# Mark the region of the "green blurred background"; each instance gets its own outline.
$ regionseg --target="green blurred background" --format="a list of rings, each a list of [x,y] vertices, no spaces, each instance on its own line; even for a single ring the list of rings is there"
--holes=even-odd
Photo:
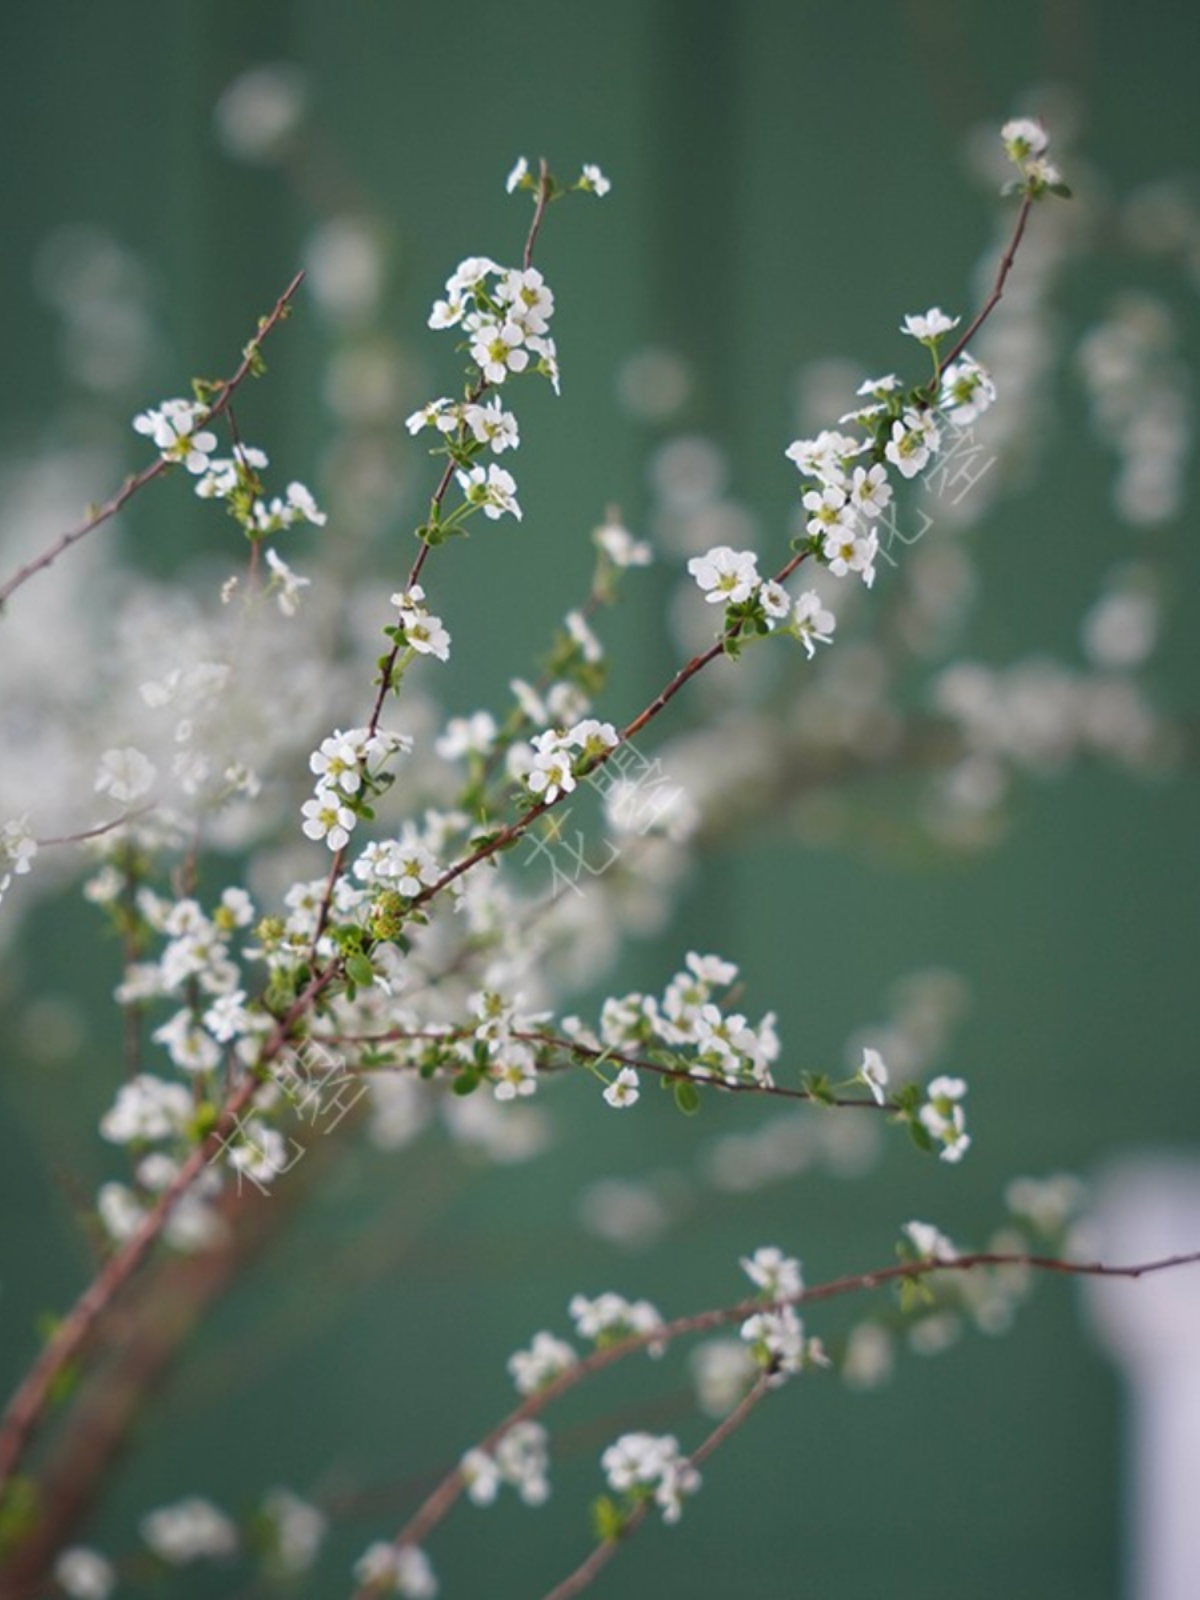
[[[614,180],[612,196],[552,213],[538,257],[558,296],[564,397],[521,396],[523,525],[445,552],[458,583],[452,709],[464,710],[520,669],[587,578],[586,531],[616,502],[637,532],[652,509],[646,465],[664,430],[620,403],[621,364],[649,343],[679,353],[692,384],[670,427],[712,438],[731,462],[731,490],[780,549],[796,485],[781,450],[795,434],[795,378],[801,363],[845,354],[880,372],[910,356],[895,330],[901,314],[936,303],[962,310],[999,204],[965,171],[968,136],[1018,109],[1063,108],[1087,182],[1110,197],[1192,168],[1200,145],[1192,6],[1071,0],[836,6],[774,0],[538,0],[509,7],[374,0],[98,6],[77,0],[10,5],[1,22],[5,245],[0,264],[6,366],[0,444],[8,458],[95,433],[106,441],[193,372],[221,373],[304,257],[315,221],[352,213],[381,228],[388,274],[380,329],[402,349],[414,406],[453,371],[424,325],[428,305],[461,255],[516,253],[526,214],[501,181],[520,152],[567,173],[596,160]],[[1195,1140],[1196,781],[1191,769],[1152,782],[1085,764],[1018,793],[1013,831],[990,852],[942,858],[906,847],[902,787],[829,849],[760,824],[749,842],[722,841],[672,929],[627,956],[619,984],[656,988],[688,948],[717,949],[741,962],[751,1012],[777,1007],[790,1063],[824,1067],[904,973],[947,965],[968,979],[973,1003],[947,1064],[969,1076],[975,1147],[961,1169],[925,1161],[896,1141],[862,1182],[813,1171],[741,1195],[700,1179],[715,1136],[762,1120],[757,1107],[711,1105],[686,1125],[653,1099],[625,1117],[598,1116],[592,1089],[559,1089],[557,1145],[528,1166],[471,1169],[432,1144],[332,1164],[254,1272],[217,1304],[143,1421],[87,1536],[121,1556],[144,1509],[193,1491],[242,1512],[275,1481],[340,1506],[327,1557],[302,1594],[341,1594],[348,1566],[508,1404],[504,1358],[543,1325],[564,1331],[568,1294],[614,1287],[677,1314],[739,1296],[737,1255],[770,1241],[801,1255],[809,1281],[886,1263],[900,1222],[929,1217],[964,1242],[986,1235],[1014,1172],[1095,1171],[1122,1150]],[[860,1395],[818,1378],[788,1387],[707,1469],[703,1497],[676,1530],[647,1529],[596,1589],[635,1595],[1114,1597],[1121,1592],[1122,1397],[1066,1286],[1047,1283],[1005,1340],[970,1336],[935,1362],[909,1355],[888,1388]],[[95,953],[95,920],[70,899],[37,909],[5,956],[0,1131],[0,1374],[6,1387],[29,1358],[37,1314],[69,1304],[87,1268],[74,1206],[118,1166],[91,1129],[111,1095],[118,1030],[105,1005],[117,952]],[[1078,623],[1106,569],[1129,554],[1156,562],[1168,587],[1166,638],[1149,671],[1156,700],[1184,720],[1194,709],[1196,548],[1187,513],[1136,531],[1111,510],[1111,461],[1084,438],[1083,406],[1069,372],[1055,379],[1048,461],[992,511],[977,538],[981,592],[967,634],[970,652],[997,664],[1038,650],[1076,656]],[[698,1437],[679,1365],[606,1383],[565,1409],[551,1508],[462,1512],[430,1544],[447,1596],[540,1594],[584,1553],[597,1450],[621,1429],[646,1425]],[[131,389],[88,394],[59,359],[65,319],[39,284],[38,253],[66,223],[101,227],[141,262],[158,341]],[[283,470],[323,488],[314,460],[345,474],[354,415],[328,406],[327,365],[340,329],[303,299],[244,412]],[[280,163],[233,160],[214,130],[214,105],[239,73],[276,61],[301,68],[308,100],[303,149]],[[1195,361],[1195,287],[1158,258],[1133,262],[1105,229],[1062,289],[1055,313],[1076,335],[1131,276],[1173,300]],[[662,1248],[627,1253],[577,1228],[578,1197],[595,1178],[651,1174],[679,1205]],[[634,589],[614,628],[621,644],[608,715],[640,708],[676,660],[659,619],[668,584],[659,576]],[[121,525],[125,554],[162,572],[229,535],[216,518],[161,484]],[[401,471],[357,545],[391,588],[406,571],[427,470],[393,428]],[[86,1050],[43,1051],[29,995],[80,996]],[[171,1579],[171,1594],[258,1593],[251,1582],[198,1571]]]

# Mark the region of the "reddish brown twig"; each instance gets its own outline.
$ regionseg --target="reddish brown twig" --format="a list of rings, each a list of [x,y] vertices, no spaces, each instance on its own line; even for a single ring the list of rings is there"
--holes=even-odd
[[[172,464],[161,456],[145,468],[127,478],[121,489],[76,527],[64,533],[44,552],[20,568],[0,586],[0,610],[17,589],[39,572],[48,568],[64,553],[88,534],[112,518],[146,485],[166,472]],[[271,312],[260,321],[257,333],[245,348],[242,361],[232,375],[222,383],[214,399],[204,414],[203,422],[210,422],[225,412],[235,392],[255,366],[262,342],[288,313],[291,303],[306,274],[302,271],[297,273],[280,296]]]

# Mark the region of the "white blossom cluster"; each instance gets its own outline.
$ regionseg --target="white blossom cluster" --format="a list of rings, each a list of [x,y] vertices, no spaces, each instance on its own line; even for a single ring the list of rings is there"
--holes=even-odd
[[[289,483],[282,497],[262,498],[258,474],[270,464],[267,454],[259,448],[235,442],[230,458],[214,457],[218,438],[205,424],[209,413],[196,401],[171,399],[134,417],[134,430],[151,438],[164,461],[183,464],[197,479],[195,491],[200,497],[228,501],[251,536],[262,537],[283,531],[299,521],[320,527],[328,521],[308,488],[298,480]]]
[[[544,1504],[550,1495],[548,1437],[546,1429],[538,1423],[527,1420],[516,1423],[503,1434],[490,1453],[478,1448],[468,1451],[460,1463],[460,1471],[466,1484],[468,1498],[476,1505],[491,1505],[495,1500],[502,1485],[512,1486],[524,1504],[535,1507]]]
[[[752,1026],[743,1013],[724,1011],[715,996],[735,982],[739,968],[720,957],[689,952],[683,969],[670,980],[661,999],[636,992],[604,1001],[598,1037],[573,1018],[564,1022],[564,1032],[585,1049],[618,1051],[665,1046],[674,1051],[692,1079],[720,1082],[748,1082],[766,1086],[772,1083],[771,1067],[781,1052],[772,1011]],[[636,1102],[638,1083],[634,1068],[624,1066],[605,1092],[605,1099],[616,1108]]]
[[[382,1540],[370,1545],[354,1566],[354,1575],[359,1584],[372,1586],[381,1592],[391,1592],[410,1600],[433,1600],[438,1592],[438,1582],[431,1562],[423,1549],[414,1545],[397,1546]]]
[[[359,819],[359,796],[370,792],[393,757],[411,750],[411,740],[401,735],[361,728],[348,731],[334,731],[310,757],[310,769],[318,776],[314,794],[302,807],[304,835],[315,841],[323,841],[332,852],[341,851]]]
[[[37,843],[29,827],[28,816],[23,816],[4,823],[0,830],[0,901],[11,885],[14,877],[29,873],[38,849]]]
[[[825,1358],[818,1341],[805,1339],[803,1324],[793,1304],[768,1305],[741,1323],[740,1336],[758,1367],[769,1374],[771,1383],[780,1383],[809,1364],[824,1364]],[[752,1257],[742,1258],[741,1265],[764,1301],[786,1300],[802,1293],[803,1283],[800,1262],[773,1246],[763,1246]]]
[[[678,1522],[682,1514],[684,1500],[697,1492],[701,1485],[701,1476],[682,1452],[675,1436],[635,1432],[623,1435],[602,1453],[601,1464],[609,1486],[615,1492],[634,1499],[651,1498],[661,1511],[664,1523],[671,1524]]]

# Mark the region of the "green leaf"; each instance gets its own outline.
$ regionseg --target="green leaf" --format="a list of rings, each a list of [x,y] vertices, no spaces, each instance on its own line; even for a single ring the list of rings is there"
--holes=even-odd
[[[835,1098],[831,1082],[826,1074],[805,1074],[802,1078],[802,1088],[815,1103],[830,1107],[834,1104]]]
[[[351,981],[365,988],[369,987],[373,984],[375,976],[373,966],[368,956],[361,951],[355,951],[348,955],[345,962],[346,972]]]
[[[604,1495],[594,1500],[590,1507],[590,1517],[594,1533],[599,1540],[608,1543],[614,1542],[620,1538],[624,1531],[625,1517],[623,1510],[610,1496]]]
[[[908,1130],[911,1138],[916,1147],[926,1153],[932,1153],[935,1148],[932,1138],[922,1122],[917,1117],[909,1117],[907,1121]]]
[[[694,1082],[686,1078],[678,1078],[673,1081],[674,1098],[677,1108],[685,1115],[695,1115],[701,1108],[701,1096]]]
[[[475,1092],[479,1087],[482,1080],[478,1074],[468,1071],[464,1071],[455,1078],[451,1086],[453,1092],[456,1096],[465,1097]]]

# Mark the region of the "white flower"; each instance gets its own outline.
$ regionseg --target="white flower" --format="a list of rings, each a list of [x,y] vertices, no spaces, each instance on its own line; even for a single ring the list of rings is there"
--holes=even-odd
[[[336,731],[323,740],[319,748],[309,756],[309,768],[320,780],[321,786],[328,789],[339,789],[351,795],[361,788],[363,751],[359,740],[352,734]]]
[[[357,821],[354,811],[344,804],[337,789],[318,784],[315,796],[302,805],[303,831],[310,839],[318,841],[323,839],[330,850],[337,852],[345,846]]]
[[[467,1495],[473,1504],[482,1506],[492,1504],[496,1498],[502,1479],[498,1465],[492,1456],[480,1449],[475,1448],[468,1451],[459,1462],[459,1471],[465,1485]]]
[[[455,432],[459,424],[460,410],[458,404],[447,397],[441,397],[427,403],[405,419],[405,427],[410,434],[414,435],[426,427],[434,426],[443,433]]]
[[[577,1294],[572,1297],[568,1309],[578,1335],[598,1343],[611,1343],[633,1336],[653,1334],[662,1326],[663,1319],[658,1309],[646,1300],[630,1301],[620,1294],[609,1291],[592,1298]],[[650,1345],[650,1354],[661,1355],[662,1345]]]
[[[892,498],[892,489],[888,482],[885,468],[879,463],[867,468],[857,466],[854,470],[849,492],[849,500],[860,513],[870,519],[880,516]]]
[[[536,1065],[532,1052],[520,1042],[510,1042],[501,1046],[493,1056],[490,1074],[494,1086],[493,1092],[496,1100],[505,1101],[527,1097],[535,1093],[538,1085]]]
[[[104,1139],[118,1144],[167,1138],[180,1132],[186,1127],[193,1111],[191,1095],[183,1085],[146,1074],[139,1074],[119,1087],[114,1104],[101,1120],[99,1130]]]
[[[650,565],[653,559],[651,546],[645,542],[635,540],[628,530],[619,523],[611,521],[593,531],[593,540],[615,566],[621,568]]]
[[[488,275],[500,272],[501,268],[490,257],[476,256],[463,259],[446,283],[447,292],[453,295],[476,288]]]
[[[440,618],[426,612],[401,610],[400,620],[405,630],[405,639],[409,647],[419,654],[432,655],[443,662],[449,660],[451,639]]]
[[[902,1231],[908,1236],[909,1240],[919,1256],[945,1261],[954,1261],[959,1253],[949,1238],[933,1225],[915,1220],[905,1224]]]
[[[174,1565],[186,1564],[198,1559],[230,1555],[237,1549],[238,1539],[234,1523],[207,1500],[192,1496],[149,1513],[141,1519],[140,1529],[144,1540],[161,1558]]]
[[[737,604],[747,600],[760,583],[754,552],[744,551],[738,552],[727,546],[718,546],[708,551],[705,555],[693,557],[687,564],[688,570],[702,590],[706,591],[706,598],[709,603]]]
[[[964,354],[960,361],[949,366],[942,376],[939,404],[950,422],[957,427],[965,427],[974,421],[992,404],[996,397],[996,388],[988,372],[968,354]]]
[[[519,432],[517,419],[512,413],[506,412],[497,397],[483,405],[476,404],[467,406],[463,409],[463,420],[472,433],[477,442],[489,444],[493,452],[498,454],[506,449],[519,447]]]
[[[116,1574],[112,1565],[105,1557],[88,1548],[76,1546],[62,1551],[54,1564],[54,1576],[57,1583],[72,1600],[108,1600],[115,1586]]]
[[[304,484],[298,481],[292,481],[286,487],[286,508],[291,514],[291,520],[303,520],[315,526],[323,526],[328,522],[327,514],[319,509],[312,494]]]
[[[865,443],[831,430],[823,430],[815,439],[797,440],[787,447],[785,454],[804,476],[817,476],[824,484],[841,486],[845,483],[847,462],[866,448]]]
[[[610,1488],[619,1494],[652,1487],[655,1502],[662,1511],[664,1523],[676,1523],[681,1515],[683,1498],[695,1493],[700,1488],[700,1476],[689,1460],[681,1454],[677,1439],[671,1435],[657,1436],[644,1433],[631,1433],[621,1437],[602,1454],[601,1463]]]
[[[840,578],[850,572],[857,572],[868,587],[872,586],[875,574],[873,561],[878,553],[878,535],[872,530],[864,534],[844,528],[836,532],[831,532],[826,535],[823,543],[822,552],[832,574]]]
[[[1048,137],[1042,125],[1034,119],[1018,118],[1007,121],[1001,128],[1001,138],[1010,159],[1020,167],[1025,168],[1032,158],[1041,157],[1048,147]]]
[[[29,873],[38,849],[37,842],[30,829],[27,815],[5,823],[0,830],[0,876],[6,876],[10,871],[14,876]]]
[[[751,1258],[740,1258],[740,1265],[747,1275],[769,1299],[782,1299],[799,1294],[803,1288],[800,1262],[795,1258],[786,1256],[778,1247],[758,1247]]]
[[[582,169],[582,176],[578,187],[589,190],[598,197],[603,197],[611,191],[611,182],[597,165],[585,163]]]
[[[773,623],[781,621],[791,615],[792,607],[792,600],[787,590],[774,580],[768,580],[763,582],[759,590],[758,597],[767,618]]]
[[[553,804],[560,795],[572,792],[577,785],[572,771],[570,750],[557,732],[550,730],[536,736],[533,741],[534,755],[532,764],[524,780],[531,793],[548,805]]]
[[[842,486],[830,485],[824,488],[808,491],[802,497],[802,506],[809,514],[805,530],[811,535],[817,537],[846,530],[852,532],[857,527],[857,514]]]
[[[151,437],[164,460],[183,463],[189,472],[200,474],[209,468],[211,454],[218,442],[215,434],[200,426],[207,416],[206,408],[194,401],[176,399],[164,401],[158,410],[150,409],[134,418],[133,427],[137,432]]]
[[[929,413],[907,410],[903,418],[893,421],[890,440],[885,448],[885,455],[898,469],[903,477],[910,480],[923,469],[940,445],[940,434]]]
[[[174,1064],[182,1070],[190,1072],[210,1071],[220,1063],[221,1053],[213,1037],[200,1026],[190,1009],[185,1007],[176,1012],[168,1022],[156,1029],[152,1036],[155,1042],[165,1046]]]
[[[420,1547],[413,1545],[396,1546],[384,1541],[377,1541],[368,1548],[354,1566],[354,1576],[361,1585],[379,1587],[386,1583],[390,1589],[410,1600],[433,1600],[438,1590],[437,1580],[428,1557]]]
[[[816,643],[830,643],[837,622],[834,614],[824,607],[815,591],[803,592],[796,600],[793,615],[792,627],[805,649],[810,660],[814,656]]]
[[[522,156],[516,162],[508,174],[506,181],[506,191],[511,195],[528,175],[529,169],[528,159]]]
[[[865,1083],[875,1100],[876,1105],[882,1105],[887,1096],[888,1070],[880,1051],[863,1049],[862,1065],[858,1070],[858,1079],[860,1083]]]
[[[492,317],[481,317],[472,331],[471,356],[478,365],[484,379],[491,384],[502,384],[510,373],[521,373],[529,363],[529,352],[524,347],[527,331],[518,323],[511,319],[502,323]]]
[[[943,1146],[939,1153],[942,1160],[953,1163],[959,1162],[972,1142],[965,1130],[965,1115],[961,1102],[967,1091],[967,1084],[960,1078],[939,1075],[927,1085],[927,1103],[921,1107],[919,1114],[920,1121],[932,1138]]]
[[[448,720],[445,731],[434,743],[435,753],[444,760],[454,760],[470,754],[487,755],[495,742],[497,730],[494,717],[486,711],[479,711],[468,717],[453,717]]]
[[[604,1091],[603,1098],[613,1108],[622,1108],[633,1105],[639,1098],[639,1082],[636,1070],[628,1066],[621,1068],[617,1076]]]
[[[494,520],[507,513],[521,521],[522,511],[515,497],[516,484],[511,474],[502,468],[493,465],[486,468],[478,466],[466,471],[459,470],[456,474],[459,484],[468,503],[482,508],[488,518]]]
[[[900,330],[922,342],[935,342],[960,323],[960,318],[951,318],[937,307],[933,307],[926,314],[910,314],[906,316]]]
[[[267,548],[266,560],[272,574],[269,590],[275,592],[280,612],[287,617],[294,616],[298,609],[301,590],[309,586],[312,580],[295,573],[277,554],[273,548]]]
[[[328,1528],[328,1519],[318,1508],[283,1487],[269,1491],[263,1498],[263,1511],[273,1525],[275,1540],[274,1557],[279,1569],[290,1578],[309,1571],[314,1563]]]
[[[803,1325],[792,1306],[786,1305],[777,1310],[755,1313],[741,1325],[740,1334],[761,1366],[780,1377],[800,1371],[804,1360]]]
[[[142,752],[132,747],[108,749],[101,757],[94,784],[95,792],[107,793],[120,805],[137,799],[151,788],[157,775],[156,768]]]
[[[590,718],[576,723],[563,737],[563,743],[578,748],[588,759],[594,759],[615,748],[621,741],[613,724]]]
[[[507,306],[510,319],[527,335],[545,335],[549,330],[549,320],[554,311],[554,297],[541,272],[534,267],[521,270],[514,269],[504,274],[496,290],[496,299]]]
[[[539,1331],[534,1337],[530,1349],[514,1352],[506,1365],[519,1393],[525,1395],[531,1394],[547,1385],[578,1362],[578,1356],[572,1346],[546,1331]]]

